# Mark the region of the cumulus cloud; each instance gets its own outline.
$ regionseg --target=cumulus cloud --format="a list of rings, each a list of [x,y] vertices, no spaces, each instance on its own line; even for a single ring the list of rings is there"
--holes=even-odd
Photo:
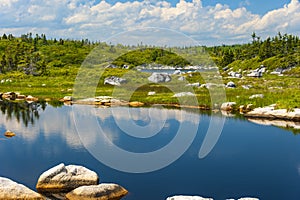
[[[0,0],[0,15],[1,25],[0,32],[5,32],[10,31],[14,34],[21,34],[25,32],[32,32],[45,33],[51,37],[76,38],[74,39],[89,38],[92,40],[102,40],[117,33],[138,28],[149,27],[155,27],[171,29],[184,33],[205,44],[236,43],[249,41],[251,33],[255,31],[262,37],[276,34],[278,31],[299,34],[300,17],[300,7],[299,0],[291,0],[291,2],[283,7],[269,12],[262,16],[252,13],[243,6],[250,3],[246,0],[236,9],[232,9],[227,5],[217,4],[214,6],[203,6],[201,0],[194,0],[191,2],[180,0],[175,6],[164,0],[151,1],[147,0],[111,4],[105,1],[101,1],[97,3],[94,1],[70,0],[28,0],[24,1],[14,0]]]

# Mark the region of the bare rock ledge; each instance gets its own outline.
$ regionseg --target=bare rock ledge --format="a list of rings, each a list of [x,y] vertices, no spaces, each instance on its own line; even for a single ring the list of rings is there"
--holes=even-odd
[[[16,199],[23,200],[45,200],[45,198],[39,194],[33,191],[25,186],[21,184],[19,184],[7,178],[1,177],[0,178],[0,200],[18,200]]]
[[[72,200],[118,200],[125,196],[128,192],[128,191],[121,186],[117,185],[118,184],[106,183],[101,183],[103,184],[88,186],[82,186],[73,190],[66,195],[67,199]]]
[[[269,106],[261,108],[256,108],[252,111],[249,112],[245,114],[245,117],[254,118],[260,118],[277,119],[295,121],[300,121],[300,109],[298,108],[296,108],[290,111],[286,109],[275,109],[275,106],[271,105],[272,106]]]

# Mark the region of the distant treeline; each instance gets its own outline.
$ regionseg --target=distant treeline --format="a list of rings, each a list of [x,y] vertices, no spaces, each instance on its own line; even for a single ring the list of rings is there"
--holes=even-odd
[[[48,71],[51,67],[62,67],[75,65],[79,65],[83,62],[85,57],[92,49],[96,44],[89,42],[91,41],[86,40],[76,41],[78,40],[50,39],[52,40],[47,39],[45,34],[38,35],[38,34],[33,36],[30,32],[29,34],[25,34],[20,37],[15,37],[10,34],[8,35],[4,34],[0,39],[0,73],[4,73],[17,70],[22,71],[26,74],[31,75],[46,75]]]
[[[217,65],[221,67],[229,66],[231,67],[243,69],[251,69],[256,67],[262,64],[269,67],[274,69],[279,67],[283,68],[299,66],[300,56],[300,41],[298,36],[290,35],[286,34],[282,35],[280,32],[274,37],[269,37],[263,40],[254,32],[251,36],[252,38],[252,42],[247,44],[239,45],[226,46],[226,45],[208,48],[208,50]]]
[[[16,37],[11,34],[3,34],[0,38],[0,73],[6,73],[12,71],[21,71],[28,75],[47,75],[52,68],[75,67],[79,67],[86,57],[96,46],[105,49],[112,54],[119,48],[134,48],[131,46],[115,45],[99,42],[92,42],[87,39],[78,40],[60,39],[48,39],[44,33],[40,35],[29,33]],[[262,64],[271,68],[275,68],[279,67],[283,68],[299,66],[300,56],[300,41],[298,36],[278,33],[275,37],[269,37],[263,40],[253,32],[252,36],[252,42],[247,44],[233,45],[226,45],[211,47],[177,47],[177,49],[188,51],[194,49],[200,52],[204,49],[208,52],[214,62],[221,68],[227,66],[239,69],[249,69],[254,68]],[[138,51],[133,51],[120,57],[111,63],[120,67],[127,65],[131,67],[139,65],[154,63],[165,65],[182,66],[192,64],[174,53],[172,53],[175,47],[168,48],[168,51],[158,47],[152,47],[144,45],[138,46],[142,50]]]

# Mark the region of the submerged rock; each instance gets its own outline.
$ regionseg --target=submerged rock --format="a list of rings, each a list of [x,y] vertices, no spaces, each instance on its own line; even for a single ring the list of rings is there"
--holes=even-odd
[[[198,196],[172,196],[174,197],[169,197],[165,200],[214,200],[211,198],[205,198]]]
[[[66,166],[63,164],[59,164],[59,165],[52,168],[43,173],[39,178],[36,187],[38,191],[38,192],[45,193],[55,193],[68,192],[78,187],[85,185],[97,185],[99,181],[98,175],[94,172],[84,167],[80,166],[72,165]]]
[[[72,200],[118,200],[127,195],[128,191],[121,186],[116,184],[108,183],[104,184],[103,182],[103,184],[88,186],[82,186],[73,190],[66,195],[67,199]]]
[[[21,184],[19,184],[7,178],[1,177],[0,178],[0,199],[5,200],[13,200],[20,199],[29,200],[44,200],[45,198],[39,194],[33,191],[25,186]]]
[[[8,137],[11,138],[9,137],[14,137],[16,134],[13,132],[9,130],[7,130],[4,134],[4,136]]]

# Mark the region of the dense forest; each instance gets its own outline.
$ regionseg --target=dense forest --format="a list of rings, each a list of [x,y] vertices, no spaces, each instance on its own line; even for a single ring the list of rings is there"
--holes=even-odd
[[[96,47],[100,46],[113,54],[117,48],[133,48],[128,46],[116,45],[98,42],[92,42],[87,39],[80,40],[58,39],[48,39],[44,33],[40,35],[29,33],[16,37],[11,34],[0,36],[0,73],[6,73],[12,71],[21,71],[28,75],[48,75],[53,68],[75,67],[79,67],[91,50]],[[231,45],[226,45],[211,47],[180,47],[180,49],[187,50],[194,48],[205,49],[209,54],[214,62],[221,68],[228,66],[237,69],[254,69],[260,65],[264,65],[272,69],[281,68],[290,68],[299,66],[300,58],[300,41],[298,36],[278,33],[276,36],[267,38],[263,40],[253,32],[252,36],[252,42],[247,44]],[[165,65],[181,66],[191,64],[172,52],[172,47],[168,51],[153,47],[149,48],[146,46],[140,46],[141,51],[134,51],[124,55],[111,62],[120,67],[127,65],[131,67],[146,64],[153,63]]]
[[[260,65],[264,65],[271,69],[282,68],[286,68],[299,66],[300,56],[300,41],[298,36],[295,36],[286,34],[282,35],[280,32],[274,37],[269,37],[264,40],[260,40],[262,39],[254,33],[251,35],[252,39],[251,43],[240,45],[224,46],[226,45],[221,46],[208,48],[208,50],[213,58],[216,64],[221,67],[229,66],[230,67],[242,69],[252,69],[257,67]]]

